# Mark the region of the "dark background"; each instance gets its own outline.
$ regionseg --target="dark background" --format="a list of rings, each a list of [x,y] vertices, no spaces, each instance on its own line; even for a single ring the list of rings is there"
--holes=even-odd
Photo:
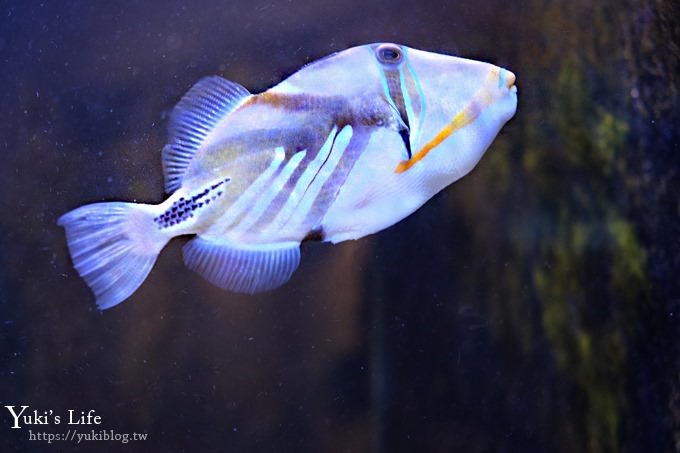
[[[0,403],[61,414],[95,409],[107,431],[148,433],[148,441],[126,445],[130,451],[521,452],[680,452],[679,306],[680,302],[679,146],[680,6],[675,0],[467,1],[221,1],[73,1],[65,2],[3,1],[0,10],[0,111]],[[178,239],[165,249],[145,284],[126,303],[103,313],[96,311],[92,294],[73,269],[57,217],[78,205],[101,200],[163,200],[160,158],[168,112],[190,86],[203,76],[217,73],[257,92],[268,88],[309,62],[347,46],[393,40],[414,47],[489,61],[513,70],[518,76],[519,110],[473,173],[440,194],[408,219],[379,234],[335,246],[314,243],[303,246],[301,267],[285,287],[252,298],[221,291],[183,267]],[[11,415],[0,406],[0,451],[48,451],[46,444],[29,440],[29,432],[66,433],[66,424],[11,429]],[[55,451],[116,451],[124,447],[115,441],[76,445],[61,442]]]

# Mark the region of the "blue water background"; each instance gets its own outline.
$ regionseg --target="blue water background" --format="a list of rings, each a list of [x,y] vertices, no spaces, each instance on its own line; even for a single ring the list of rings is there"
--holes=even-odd
[[[678,325],[680,251],[678,209],[680,47],[677,2],[624,1],[418,1],[112,1],[104,2],[5,1],[0,9],[0,204],[0,451],[47,451],[44,441],[30,440],[29,431],[65,435],[68,410],[97,412],[103,424],[76,428],[148,433],[148,440],[127,444],[128,451],[525,452],[677,451],[680,440]],[[161,201],[164,197],[160,157],[169,111],[195,81],[216,73],[257,92],[272,86],[308,62],[349,46],[391,40],[417,48],[489,61],[515,71],[519,88],[519,109],[474,172],[441,193],[408,219],[379,234],[334,246],[312,243],[303,245],[301,267],[282,289],[255,296],[236,295],[214,287],[182,266],[180,239],[169,244],[139,292],[118,307],[100,314],[87,287],[74,271],[57,217],[78,205],[101,200]],[[13,429],[7,404],[62,416],[62,423]],[[60,443],[58,451],[119,451],[120,442],[102,441],[93,444]]]

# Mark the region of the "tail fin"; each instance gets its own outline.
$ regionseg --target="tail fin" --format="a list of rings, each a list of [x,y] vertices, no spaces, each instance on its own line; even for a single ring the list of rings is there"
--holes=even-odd
[[[75,268],[93,291],[96,297],[98,307],[103,310],[116,305],[130,296],[143,282],[149,273],[160,251],[169,240],[168,236],[159,232],[153,225],[154,206],[149,205],[117,202],[86,205],[64,214],[57,223],[65,228],[68,245]]]

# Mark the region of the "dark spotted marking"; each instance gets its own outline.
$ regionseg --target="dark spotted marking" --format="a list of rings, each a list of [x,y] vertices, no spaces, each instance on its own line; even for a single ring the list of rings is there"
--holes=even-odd
[[[194,212],[224,194],[222,190],[216,191],[216,189],[226,182],[230,181],[230,177],[224,180],[216,183],[205,189],[201,192],[189,198],[182,197],[173,203],[169,209],[160,215],[154,218],[154,222],[158,225],[158,229],[163,229],[171,227],[180,223],[190,218],[194,218]]]
[[[322,227],[316,227],[307,233],[307,235],[303,238],[302,242],[309,241],[313,241],[320,242],[324,240],[325,236],[325,234]]]

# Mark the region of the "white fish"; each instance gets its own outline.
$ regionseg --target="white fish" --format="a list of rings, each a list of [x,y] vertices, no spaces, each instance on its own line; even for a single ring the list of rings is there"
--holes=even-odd
[[[359,238],[389,227],[412,213],[435,194],[473,169],[504,123],[515,114],[517,99],[514,73],[491,64],[416,50],[395,44],[374,44],[351,48],[309,64],[275,87],[255,96],[237,84],[215,76],[201,80],[180,100],[170,119],[169,140],[162,153],[167,199],[159,205],[113,202],[88,204],[63,215],[57,223],[64,227],[75,268],[94,291],[99,309],[109,308],[128,298],[143,283],[164,244],[177,235],[197,235],[182,249],[186,265],[216,285],[235,292],[256,293],[273,289],[287,282],[299,264],[301,241],[320,240],[334,243]]]

